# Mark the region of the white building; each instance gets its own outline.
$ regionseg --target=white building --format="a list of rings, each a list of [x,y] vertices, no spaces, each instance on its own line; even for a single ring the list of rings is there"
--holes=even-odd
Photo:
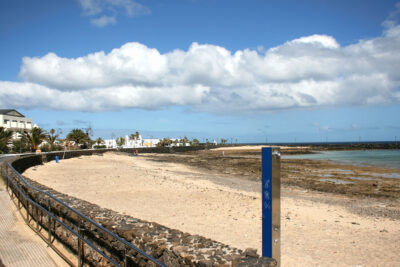
[[[160,139],[143,139],[143,142],[142,143],[143,147],[156,147],[157,145],[160,141]]]
[[[0,109],[0,127],[3,127],[13,132],[13,139],[19,138],[21,133],[26,130],[26,131],[30,131],[32,128],[36,126],[37,125],[33,125],[32,119],[26,117],[14,109]]]
[[[132,148],[151,147],[156,147],[157,145],[160,141],[160,139],[142,139],[141,135],[138,136],[140,137],[135,137],[132,139],[129,138],[129,136],[125,136],[125,142],[122,146],[122,148]],[[116,148],[118,147],[116,141],[116,139],[107,139],[103,141],[107,148]]]
[[[128,135],[125,136],[125,145],[124,143],[123,148],[134,148],[143,147],[143,141],[141,136],[139,133],[138,137],[134,137],[133,139],[130,139]]]
[[[117,147],[116,140],[114,139],[106,139],[105,138],[104,143],[107,149],[108,148],[115,148]]]

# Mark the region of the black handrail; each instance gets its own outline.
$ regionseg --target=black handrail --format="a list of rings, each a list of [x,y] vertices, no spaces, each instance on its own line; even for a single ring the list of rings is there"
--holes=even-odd
[[[20,194],[19,197],[22,195],[23,196],[25,200],[29,201],[30,203],[38,208],[44,212],[51,217],[61,225],[73,234],[82,241],[84,242],[93,249],[105,258],[117,266],[121,266],[118,263],[106,255],[100,250],[84,238],[78,233],[71,228],[42,206],[33,200],[23,192],[15,182],[8,175],[5,170],[4,173],[7,177],[8,181],[12,183],[14,187],[18,192]]]
[[[105,228],[99,224],[78,211],[71,207],[66,204],[51,194],[43,190],[32,185],[18,172],[15,169],[10,163],[6,162],[6,164],[19,178],[26,186],[41,193],[46,195],[50,198],[76,214],[80,217],[85,221],[90,223],[107,234],[111,236],[129,248],[135,250],[135,251],[154,263],[160,266],[167,267],[165,265],[154,258],[133,245],[114,233]],[[83,242],[84,239],[79,235],[73,231]],[[92,247],[92,246],[87,243],[90,241],[85,240],[85,243]],[[39,205],[47,214],[47,210],[46,210],[38,204]],[[10,178],[7,173],[6,175],[9,180]],[[31,198],[30,201],[34,201]],[[116,266],[120,266],[118,263]],[[50,215],[53,217],[55,215]],[[106,256],[107,260],[109,258]]]

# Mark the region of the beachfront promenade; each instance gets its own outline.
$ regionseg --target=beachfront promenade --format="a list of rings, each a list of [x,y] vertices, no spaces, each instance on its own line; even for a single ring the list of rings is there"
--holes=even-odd
[[[55,262],[54,257],[57,257],[51,249],[47,247],[45,243],[25,224],[16,207],[10,198],[6,191],[4,184],[0,181],[0,258],[5,266],[9,267],[16,266],[61,266],[63,265]]]
[[[116,244],[105,229],[101,228],[103,232],[99,235],[90,234],[90,240],[101,246],[101,250],[112,251],[113,258],[120,261],[114,265],[121,265],[145,263],[142,256],[136,256],[138,250],[130,251],[124,248],[124,244],[131,247],[135,245],[140,248],[146,249],[146,253],[151,253],[146,258],[156,263],[150,256],[155,257],[168,266],[175,266],[192,265],[196,263],[203,264],[233,264],[233,266],[243,264],[251,265],[276,266],[276,261],[256,255],[255,250],[248,250],[242,251],[236,248],[232,248],[217,241],[214,241],[198,235],[192,235],[157,224],[130,217],[101,207],[52,190],[52,194],[67,205],[72,205],[74,209],[82,211],[90,211],[91,216],[101,225],[123,237],[127,240],[122,246]],[[53,226],[53,234],[56,239],[69,246],[77,245],[76,239],[65,233],[65,229],[61,227],[65,223],[76,230],[76,211],[72,210],[67,211],[52,201],[48,202],[47,197],[30,191],[39,189],[28,187],[27,192],[35,202],[50,208],[56,217],[60,217],[62,221]],[[39,155],[31,155],[13,161],[13,168],[22,173],[27,167],[36,166],[32,169],[40,168],[42,161],[51,164],[57,164],[52,160],[57,153]],[[88,254],[84,253],[85,261],[92,261],[95,266],[107,264],[107,259],[111,261],[109,257],[105,260],[90,250]],[[72,151],[67,153],[65,157],[78,160],[83,159],[82,155],[93,155],[94,151]],[[33,210],[29,213],[34,220],[46,223],[46,216]],[[94,231],[91,226],[85,223],[83,226],[86,233],[96,231],[97,227]],[[103,158],[102,151],[96,150],[95,157]],[[135,159],[128,153],[123,155],[131,160]],[[66,161],[62,160],[57,166],[61,167]],[[12,169],[6,168],[6,172],[10,175]],[[165,152],[163,148],[157,148],[158,152]],[[152,152],[156,149],[146,149],[146,152]],[[121,255],[127,259],[121,262]],[[42,185],[35,183],[36,187]],[[186,150],[183,146],[180,150]],[[25,201],[21,200],[23,205]]]

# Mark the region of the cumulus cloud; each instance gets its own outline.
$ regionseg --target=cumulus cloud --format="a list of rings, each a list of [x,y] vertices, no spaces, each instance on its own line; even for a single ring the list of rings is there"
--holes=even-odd
[[[50,52],[42,57],[24,57],[21,65],[20,76],[24,82],[0,81],[0,106],[31,107],[44,107],[54,109],[96,111],[130,108],[156,109],[176,105],[190,106],[194,110],[218,113],[243,113],[262,112],[279,109],[309,108],[325,106],[376,105],[395,103],[400,102],[400,26],[394,25],[384,29],[382,36],[358,42],[347,46],[341,46],[332,36],[322,35],[305,36],[269,49],[256,50],[246,49],[232,52],[221,46],[194,43],[186,50],[175,50],[162,54],[158,50],[139,43],[128,43],[107,53],[102,51],[75,58],[64,58]]]
[[[98,27],[103,27],[107,25],[114,24],[117,22],[116,17],[117,15],[122,13],[130,17],[135,17],[141,15],[147,15],[151,13],[150,9],[143,5],[133,0],[79,0],[84,15],[94,17],[90,20],[92,24]]]
[[[168,87],[151,87],[127,85],[114,86],[103,88],[92,88],[84,90],[62,90],[51,88],[34,83],[24,82],[20,83],[16,82],[0,81],[0,106],[8,106],[34,108],[45,108],[61,110],[92,111],[98,111],[113,110],[121,108],[133,108],[154,109],[174,105],[193,105],[200,104],[209,91],[209,88],[199,85],[191,87],[180,86]]]

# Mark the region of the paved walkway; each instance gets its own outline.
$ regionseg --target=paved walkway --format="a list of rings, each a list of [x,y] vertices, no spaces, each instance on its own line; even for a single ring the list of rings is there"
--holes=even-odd
[[[0,176],[0,258],[6,267],[19,266],[41,266],[45,267],[50,266],[58,266],[63,265],[65,266],[61,259],[57,256],[51,248],[47,247],[46,243],[38,236],[26,225],[14,204],[7,193],[2,179]]]

